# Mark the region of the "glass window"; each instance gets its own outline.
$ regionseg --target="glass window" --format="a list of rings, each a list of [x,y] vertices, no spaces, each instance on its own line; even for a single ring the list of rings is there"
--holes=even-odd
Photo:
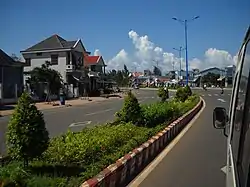
[[[31,59],[29,58],[25,58],[25,66],[31,66]]]
[[[58,65],[58,55],[54,54],[52,55],[51,56],[51,65]]]
[[[242,108],[244,107],[242,114],[243,114],[242,119],[242,128],[240,141],[238,161],[237,166],[238,164],[238,169],[241,186],[246,186],[247,178],[249,170],[250,158],[250,129],[249,131],[250,122],[250,76],[249,78],[250,72],[250,44],[248,43],[245,54],[244,61],[241,78],[240,84],[239,95],[240,105]]]

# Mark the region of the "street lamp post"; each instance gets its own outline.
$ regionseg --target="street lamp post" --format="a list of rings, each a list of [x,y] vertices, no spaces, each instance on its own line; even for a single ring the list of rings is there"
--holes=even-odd
[[[197,16],[189,20],[186,19],[184,20],[179,19],[174,17],[173,19],[172,17],[173,20],[181,22],[183,25],[184,23],[185,35],[185,50],[186,54],[185,52],[186,68],[186,85],[188,85],[188,48],[187,41],[188,43],[187,36],[187,23],[193,21],[194,21],[194,20],[199,18],[199,16]]]
[[[184,50],[186,49],[182,47],[179,47],[179,49],[176,48],[173,48],[175,50],[179,52],[179,59],[180,59],[180,76],[179,77],[181,76],[181,70],[182,70],[182,59],[181,60],[182,52]],[[180,78],[179,79],[180,79]]]

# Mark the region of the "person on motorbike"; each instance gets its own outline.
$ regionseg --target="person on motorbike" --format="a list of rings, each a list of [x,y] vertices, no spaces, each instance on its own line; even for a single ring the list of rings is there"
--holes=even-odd
[[[208,90],[206,88],[206,84],[204,84],[203,87],[204,90]]]

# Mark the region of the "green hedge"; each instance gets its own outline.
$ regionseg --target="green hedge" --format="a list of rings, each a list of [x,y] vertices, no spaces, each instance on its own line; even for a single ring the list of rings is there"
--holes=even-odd
[[[141,108],[145,124],[141,126],[136,126],[130,122],[126,123],[121,123],[117,125],[108,124],[85,129],[79,133],[69,132],[65,133],[65,134],[51,139],[48,149],[39,160],[32,161],[29,166],[30,167],[24,169],[21,163],[13,162],[0,169],[0,181],[10,182],[14,184],[23,183],[18,186],[35,186],[39,187],[46,186],[78,186],[85,180],[97,174],[106,167],[111,164],[134,148],[140,145],[161,130],[166,127],[166,124],[180,116],[192,108],[198,103],[199,99],[198,95],[192,95],[184,102],[180,102],[175,100],[167,102],[161,102],[148,105],[142,105]]]

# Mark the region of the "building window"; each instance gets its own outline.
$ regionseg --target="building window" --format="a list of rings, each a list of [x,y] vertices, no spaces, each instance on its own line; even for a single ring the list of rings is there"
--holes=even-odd
[[[67,52],[67,58],[66,65],[70,65],[71,62],[69,61],[71,60],[70,57],[71,56],[70,52]]]
[[[51,55],[51,65],[58,65],[58,55]]]
[[[42,54],[43,53],[39,52],[35,54],[38,56],[42,56]]]
[[[26,58],[25,61],[25,66],[31,66],[31,59],[30,58]]]
[[[92,70],[90,71],[96,71],[96,65],[91,65],[90,69]]]

